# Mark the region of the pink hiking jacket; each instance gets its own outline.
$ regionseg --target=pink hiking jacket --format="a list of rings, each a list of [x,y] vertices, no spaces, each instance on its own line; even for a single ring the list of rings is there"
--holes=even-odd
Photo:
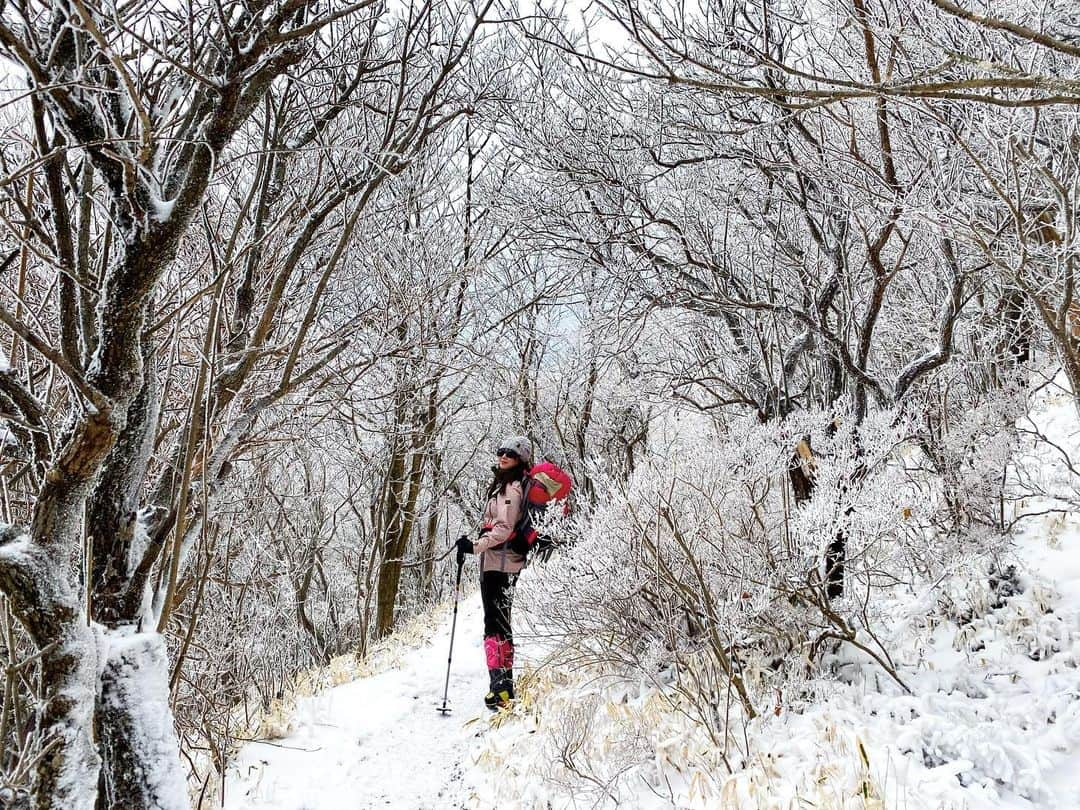
[[[492,529],[474,543],[474,551],[481,556],[481,571],[501,571],[509,573],[519,573],[524,565],[525,557],[505,547],[507,542],[522,514],[523,489],[521,482],[514,481],[508,485],[505,492],[498,494],[489,500],[483,515],[484,526]]]

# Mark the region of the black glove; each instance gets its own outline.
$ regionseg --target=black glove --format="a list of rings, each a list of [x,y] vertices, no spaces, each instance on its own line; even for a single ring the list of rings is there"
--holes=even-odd
[[[459,565],[463,563],[466,555],[475,553],[472,541],[466,535],[462,535],[456,542],[457,554],[457,560]]]

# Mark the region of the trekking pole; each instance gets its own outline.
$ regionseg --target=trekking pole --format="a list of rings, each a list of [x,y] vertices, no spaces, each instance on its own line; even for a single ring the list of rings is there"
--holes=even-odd
[[[448,656],[443,702],[441,707],[436,707],[436,710],[445,716],[450,713],[451,709],[447,706],[449,682],[454,640],[455,636],[462,571],[464,563],[464,556],[459,554],[454,594],[453,607],[453,613],[450,642],[450,646]]]

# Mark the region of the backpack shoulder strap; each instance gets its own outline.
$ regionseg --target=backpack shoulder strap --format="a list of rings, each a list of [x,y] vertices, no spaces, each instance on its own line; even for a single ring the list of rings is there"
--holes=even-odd
[[[522,490],[523,494],[521,506],[521,514],[517,522],[513,528],[515,534],[524,534],[528,532],[532,525],[532,520],[535,509],[535,505],[530,502],[529,498],[529,494],[536,481],[527,474],[522,480]]]

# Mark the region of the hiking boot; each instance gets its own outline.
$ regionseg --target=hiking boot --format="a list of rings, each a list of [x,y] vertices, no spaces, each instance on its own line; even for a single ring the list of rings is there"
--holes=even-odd
[[[506,687],[491,691],[486,694],[484,700],[485,706],[492,711],[508,708],[514,699],[513,685],[511,684]]]
[[[508,707],[514,698],[513,674],[511,669],[489,669],[490,689],[485,696],[485,705],[492,710]]]

